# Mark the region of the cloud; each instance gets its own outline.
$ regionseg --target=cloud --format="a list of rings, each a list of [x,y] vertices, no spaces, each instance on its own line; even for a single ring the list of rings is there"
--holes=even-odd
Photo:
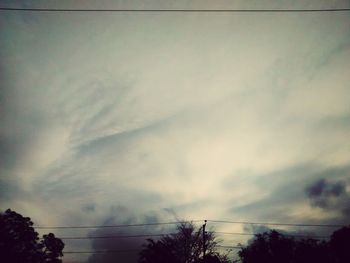
[[[349,75],[347,71],[349,58],[348,16],[344,14],[213,14],[171,14],[150,16],[146,14],[46,14],[9,12],[0,18],[1,94],[0,161],[1,207],[17,209],[34,218],[39,225],[98,224],[111,214],[110,205],[122,205],[133,211],[136,222],[152,220],[143,217],[149,210],[170,212],[163,218],[218,218],[278,221],[338,222],[345,219],[349,167]],[[315,186],[309,197],[303,190],[323,178],[325,185]],[[315,200],[326,199],[327,209],[310,205]],[[204,5],[202,1],[189,4],[179,1],[173,6]],[[228,6],[227,2],[209,2],[205,6]],[[250,4],[245,2],[229,4],[246,8]],[[270,3],[278,9],[286,3]],[[125,222],[130,219],[116,217],[115,221]],[[336,209],[328,209],[334,199]],[[297,6],[310,6],[298,0]],[[316,6],[327,6],[326,0]],[[258,7],[262,4],[255,0],[254,5]]]
[[[110,252],[95,254],[89,258],[88,262],[119,262],[132,263],[137,261],[138,255],[146,241],[147,237],[137,237],[139,235],[147,235],[164,234],[174,232],[175,226],[166,227],[159,225],[151,225],[149,226],[116,228],[101,228],[89,233],[89,236],[136,236],[136,237],[120,238],[92,239],[92,249],[96,251],[110,251]],[[105,218],[103,225],[128,224],[154,224],[159,222],[161,214],[147,212],[149,213],[141,215],[138,212],[136,217],[136,214],[128,208],[121,206],[113,207],[110,215]],[[149,237],[147,238],[157,239],[157,237]],[[112,252],[114,251],[120,251],[118,252]]]
[[[249,189],[249,193],[254,193],[254,195],[242,200],[231,199],[229,202],[233,205],[230,212],[231,213],[252,221],[279,222],[289,222],[314,223],[321,222],[325,223],[336,222],[340,224],[345,223],[348,217],[345,212],[347,208],[348,194],[346,191],[346,185],[349,181],[348,175],[350,170],[350,166],[336,167],[322,167],[322,165],[315,163],[309,163],[307,164],[294,166],[269,173],[257,175],[251,175],[244,184],[238,183],[237,188],[248,188],[244,185],[255,186],[253,189]],[[229,180],[225,181],[226,189],[230,189],[231,185],[237,181],[233,178],[230,184]],[[308,206],[310,200],[312,207]],[[319,211],[319,207],[325,208]]]
[[[344,182],[340,181],[332,183],[328,182],[324,179],[320,179],[320,180],[316,182],[312,185],[306,188],[305,190],[309,197],[312,198],[317,198],[322,196],[329,197],[338,197],[341,195],[345,194],[346,189],[345,184]]]
[[[350,207],[349,202],[350,204],[350,195],[346,189],[346,183],[343,181],[329,181],[323,178],[322,178],[305,188],[305,192],[313,206],[319,207],[326,211],[340,211],[345,216],[350,216]]]

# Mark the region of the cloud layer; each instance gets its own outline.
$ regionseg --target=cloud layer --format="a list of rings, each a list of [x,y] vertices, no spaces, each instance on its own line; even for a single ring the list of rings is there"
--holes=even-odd
[[[217,13],[190,14],[184,13],[158,14],[142,13],[74,14],[5,12],[0,19],[0,42],[1,70],[0,187],[1,209],[11,208],[33,218],[37,225],[78,225],[103,224],[107,218],[123,212],[110,212],[113,207],[123,206],[132,211],[138,223],[149,213],[156,213],[158,221],[175,220],[172,211],[181,219],[229,219],[236,220],[329,223],[344,223],[348,218],[350,159],[350,103],[349,76],[350,38],[348,13],[232,14]],[[299,1],[294,5],[302,8],[327,8],[330,1],[321,1],[314,7]],[[246,0],[230,8],[247,8]],[[331,5],[346,7],[346,1],[335,1]],[[260,1],[250,1],[251,6],[261,8]],[[114,216],[113,223],[125,222],[123,218]],[[93,248],[104,246],[103,241],[92,243]],[[204,7],[214,7],[212,2],[200,2]],[[215,5],[229,6],[225,1],[217,1]],[[174,8],[185,3],[173,3]],[[231,226],[234,231],[242,226]],[[192,7],[200,6],[196,1]]]

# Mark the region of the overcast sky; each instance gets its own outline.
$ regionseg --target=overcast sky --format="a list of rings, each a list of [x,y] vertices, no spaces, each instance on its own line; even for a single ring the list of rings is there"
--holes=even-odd
[[[350,12],[300,13],[49,13],[0,11],[1,126],[0,131],[0,210],[10,208],[32,218],[37,225],[84,225],[112,223],[209,219],[303,223],[349,223],[350,212]],[[2,6],[77,8],[294,8],[350,8],[349,1],[299,1],[186,1],[144,1],[142,5],[136,1],[101,1],[98,6],[86,1],[27,1],[25,5],[10,1],[0,1]]]

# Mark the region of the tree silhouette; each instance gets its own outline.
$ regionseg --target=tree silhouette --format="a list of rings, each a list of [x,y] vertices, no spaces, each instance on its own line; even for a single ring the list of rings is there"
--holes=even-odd
[[[270,233],[256,234],[254,242],[245,248],[243,248],[239,251],[239,255],[244,263],[249,263],[258,262],[265,263],[290,262],[291,256],[293,252],[294,241],[291,239],[284,236],[276,231],[271,231]]]
[[[310,262],[325,263],[341,263],[350,262],[350,227],[343,227],[333,233],[329,242],[325,241],[317,240],[311,238],[298,240],[291,237],[287,237],[274,230],[260,234],[255,235],[253,242],[246,247],[242,247],[238,254],[243,263],[275,263],[279,262],[294,263],[306,263]]]
[[[177,232],[174,234],[164,236],[156,241],[152,239],[147,239],[147,243],[144,245],[144,249],[140,252],[139,263],[161,263],[165,262],[170,263],[196,263],[203,262],[203,233],[202,228],[197,229],[192,223],[181,223],[177,228]],[[216,263],[227,262],[225,256],[216,252],[217,243],[216,238],[213,232],[209,231],[205,233],[205,241],[206,253],[207,255],[204,262]]]
[[[350,226],[348,226],[340,229],[336,231],[331,235],[330,246],[331,251],[336,263],[341,263],[350,262]]]
[[[0,261],[10,263],[61,263],[61,258],[63,255],[62,251],[64,247],[64,243],[60,239],[55,237],[52,233],[46,235],[40,240],[38,233],[34,230],[32,221],[29,217],[25,217],[9,209],[2,213],[0,213]]]

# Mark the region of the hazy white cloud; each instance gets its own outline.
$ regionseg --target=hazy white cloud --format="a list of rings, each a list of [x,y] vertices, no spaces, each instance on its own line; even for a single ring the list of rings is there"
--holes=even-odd
[[[349,188],[349,163],[350,102],[348,65],[350,48],[348,13],[293,14],[232,14],[216,13],[204,14],[171,13],[167,14],[135,13],[87,14],[8,13],[1,17],[0,40],[2,95],[1,159],[1,209],[9,207],[31,216],[41,225],[82,224],[99,224],[110,214],[111,207],[122,205],[135,212],[136,217],[155,211],[159,221],[174,217],[161,211],[172,210],[181,218],[195,219],[202,218],[279,221],[298,221],[323,222],[344,220],[339,210],[326,211],[311,205],[304,191],[305,187],[322,178],[343,182]],[[185,3],[177,0],[173,7],[248,7],[245,0],[232,4],[226,1]],[[345,1],[324,1],[310,2],[298,1],[292,4],[294,8],[345,6]],[[284,7],[289,1],[273,3],[272,9]],[[261,8],[261,1],[251,1],[249,7]]]

